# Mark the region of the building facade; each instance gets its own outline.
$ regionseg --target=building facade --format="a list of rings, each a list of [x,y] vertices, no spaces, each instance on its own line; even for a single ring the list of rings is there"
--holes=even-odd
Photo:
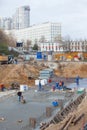
[[[65,43],[54,43],[56,42],[52,43],[48,42],[50,43],[41,43],[40,46],[42,52],[45,52],[43,51],[48,52],[46,51],[51,52],[49,51],[56,52],[64,52],[65,51],[64,44]]]
[[[45,43],[41,43],[40,46],[42,53],[43,51],[47,51],[50,52],[48,51],[59,52],[87,52],[87,41],[85,40],[83,41],[71,41],[65,42],[67,41],[63,42],[59,42],[55,43],[54,41],[54,43],[50,42],[46,43],[45,41]]]
[[[15,29],[19,29],[28,28],[30,25],[30,7],[28,6],[23,6],[18,8],[17,8],[16,12],[13,16],[13,28]]]
[[[87,40],[81,40],[77,41],[67,41],[65,42],[66,46],[66,50],[72,52],[87,52]]]
[[[7,30],[11,30],[13,27],[12,22],[12,18],[0,18],[0,29]]]
[[[4,31],[8,34],[14,35],[13,36],[17,39],[15,40],[20,41],[26,43],[28,39],[29,40],[30,40],[32,44],[44,42],[54,42],[56,38],[59,40],[61,39],[61,24],[59,23],[55,23],[48,22],[44,23],[37,25],[30,26],[29,28],[21,29],[18,30],[14,29],[15,30],[11,30],[7,31],[9,30]]]
[[[24,6],[17,8],[17,9],[15,13],[12,18],[0,18],[0,29],[6,30],[17,29],[21,29],[28,28],[30,25],[30,7],[28,6]]]

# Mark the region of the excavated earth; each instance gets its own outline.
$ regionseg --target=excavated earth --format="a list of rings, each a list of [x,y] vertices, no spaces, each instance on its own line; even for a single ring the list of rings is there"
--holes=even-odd
[[[1,65],[0,66],[0,83],[6,84],[4,85],[7,87],[8,87],[14,82],[16,82],[20,84],[27,84],[29,86],[34,86],[35,80],[36,79],[39,77],[39,71],[44,69],[48,67],[47,65],[41,62],[37,62],[33,63],[29,63],[25,64],[23,63],[17,64]],[[54,68],[54,74],[59,77],[72,78],[76,77],[78,75],[82,78],[86,78],[87,76],[87,63],[85,62],[75,62],[71,63],[69,62],[65,63],[61,62],[63,63],[55,63],[59,65],[58,66],[55,70]],[[30,77],[32,78],[29,78]]]

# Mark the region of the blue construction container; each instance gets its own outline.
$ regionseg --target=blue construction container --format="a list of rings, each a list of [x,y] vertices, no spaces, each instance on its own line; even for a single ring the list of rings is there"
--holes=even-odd
[[[42,52],[37,52],[37,57],[35,58],[39,59],[42,59]]]
[[[43,56],[44,61],[45,60],[47,60],[47,55],[45,53]]]

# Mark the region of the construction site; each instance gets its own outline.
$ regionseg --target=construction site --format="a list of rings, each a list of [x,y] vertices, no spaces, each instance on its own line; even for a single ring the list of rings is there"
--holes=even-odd
[[[30,10],[33,10],[28,6],[24,6],[21,8],[19,7],[11,18],[6,18],[2,17],[0,20],[0,65],[0,130],[87,130],[87,39],[81,40],[81,39],[73,41],[67,33],[68,32],[69,34],[70,28],[66,32],[65,36],[62,35],[61,30],[61,23],[56,23],[46,22],[42,24],[34,25],[30,26]],[[73,24],[72,20],[75,13],[75,18],[79,11],[79,6],[84,4],[80,4],[75,3],[73,7],[75,7],[73,13],[71,13],[72,8],[69,6],[70,12],[69,11],[70,16],[67,24],[71,22],[71,27]],[[63,2],[58,4],[61,8],[55,7],[55,9],[62,10],[62,14],[68,9],[66,5],[68,2],[64,5]],[[75,30],[83,37],[83,34],[81,24],[80,24],[74,19],[75,24],[80,25],[80,31]],[[42,6],[46,5],[46,0],[44,5],[44,3],[40,5],[40,1],[38,10],[42,8]],[[7,7],[9,4],[9,9],[11,9],[10,3],[7,2]],[[38,2],[33,9],[37,9]],[[80,14],[77,20],[81,21],[80,19],[81,13]],[[50,5],[49,8],[53,6],[55,5]],[[52,11],[51,18],[53,13],[53,8]],[[44,11],[46,14],[47,10]],[[66,18],[68,19],[69,14]],[[78,34],[75,35],[79,36]]]
[[[74,130],[72,129],[79,130],[86,130],[87,116],[87,108],[86,110],[87,104],[86,88],[87,80],[87,63],[82,61],[80,62],[66,62],[61,61],[63,62],[40,61],[42,60],[36,61],[32,60],[26,62],[20,61],[19,60],[17,64],[6,64],[0,65],[0,84],[2,84],[5,86],[6,90],[0,93],[4,96],[2,96],[1,95],[0,101],[1,105],[0,110],[0,129],[2,130],[6,129],[13,130],[17,129],[18,130],[49,130]],[[47,80],[47,84],[42,87],[45,88],[41,91],[38,91],[38,85],[35,84],[35,80],[39,79],[40,75],[40,72],[42,72],[42,70],[46,70],[49,69],[53,69],[53,75],[50,79],[50,80],[51,81]],[[29,89],[23,92],[24,97],[26,100],[26,104],[22,104],[18,102],[17,92],[20,88],[20,85],[27,85]],[[64,85],[73,89],[67,90],[61,90],[57,89],[53,90],[53,86],[55,86],[55,83],[60,81],[61,79],[64,83]],[[80,78],[80,80],[79,91],[75,82],[75,79],[78,74]],[[54,100],[58,101],[58,106],[53,106],[52,103]],[[3,95],[8,92],[9,93],[5,96]],[[81,90],[80,92],[80,88],[82,88]]]

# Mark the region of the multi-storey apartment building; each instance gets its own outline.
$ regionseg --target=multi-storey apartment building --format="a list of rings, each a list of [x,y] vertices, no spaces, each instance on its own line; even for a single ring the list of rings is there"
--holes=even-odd
[[[24,6],[17,8],[17,9],[15,13],[12,18],[0,18],[0,29],[8,30],[15,29],[19,29],[28,28],[30,25],[30,7],[28,6]]]
[[[28,6],[23,6],[18,8],[17,8],[16,12],[13,16],[13,28],[15,29],[19,29],[28,28],[30,25],[30,7]]]
[[[4,19],[2,18],[0,18],[0,29],[3,29],[4,27]]]
[[[11,30],[13,28],[12,25],[13,27],[12,22],[12,18],[0,18],[0,29],[9,30]]]

